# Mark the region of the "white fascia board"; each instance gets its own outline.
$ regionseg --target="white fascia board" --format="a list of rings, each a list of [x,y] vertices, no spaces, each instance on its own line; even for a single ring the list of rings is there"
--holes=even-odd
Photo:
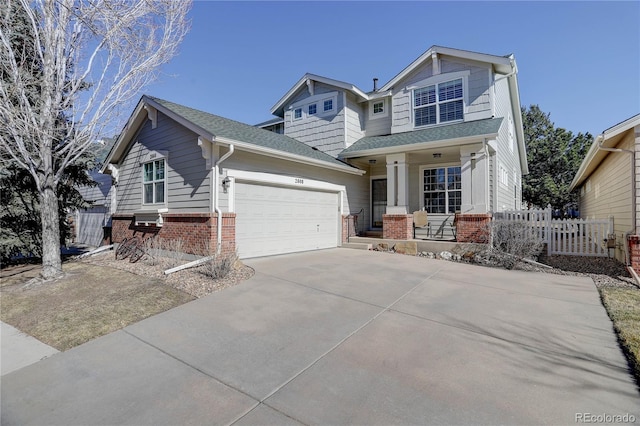
[[[352,84],[316,75],[307,73],[271,108],[271,113],[278,116],[277,111],[284,107],[290,98],[301,88],[306,85],[309,80],[311,80],[346,90],[350,91],[361,98],[364,101],[368,100],[369,96],[364,92]]]
[[[285,152],[248,143],[220,137],[218,137],[215,142],[227,145],[233,145],[238,149],[245,151],[267,156],[296,162],[309,165],[313,165],[324,168],[330,169],[361,176],[367,172],[348,165],[332,164],[324,161],[300,155]]]
[[[603,138],[602,134],[596,137],[593,142],[581,164],[575,176],[570,185],[569,190],[571,191],[579,185],[588,177],[586,173],[587,169],[591,164],[596,156],[596,154],[600,151],[598,147],[601,142]],[[601,151],[602,157],[606,156],[604,151]]]
[[[611,127],[603,132],[605,140],[612,138],[632,128],[640,125],[640,114],[638,114],[626,120]]]
[[[214,135],[182,117],[169,110],[162,105],[145,96],[143,96],[129,119],[123,130],[120,134],[114,146],[101,169],[101,173],[105,173],[107,169],[107,165],[115,159],[116,162],[120,160],[119,156],[123,154],[140,126],[148,117],[148,113],[145,107],[148,105],[167,116],[178,123],[210,141],[215,141],[215,135]]]
[[[523,175],[529,174],[529,172],[523,126],[521,107],[517,77],[517,66],[514,58],[512,63],[514,70],[513,74],[508,77],[508,84],[511,104],[514,109],[512,112],[515,124],[516,136],[518,143],[519,158],[521,167],[521,171]]]
[[[388,97],[391,97],[393,93],[392,92],[391,90],[387,90],[389,91],[382,92],[378,92],[370,93],[368,96],[369,100],[375,100]]]
[[[323,181],[319,181],[302,177],[281,175],[269,173],[257,172],[233,169],[226,169],[227,176],[232,177],[236,180],[270,184],[274,185],[308,189],[314,189],[335,192],[347,191],[345,185],[339,185]]]
[[[571,191],[584,182],[588,177],[599,165],[609,153],[598,148],[601,145],[606,148],[613,148],[615,144],[620,141],[616,137],[625,132],[637,126],[640,126],[640,114],[639,114],[617,124],[606,130],[601,134],[596,137],[582,162],[570,186]]]
[[[100,173],[110,174],[111,173],[108,167],[115,157],[115,161],[119,161],[119,155],[122,155],[128,144],[123,141],[129,141],[137,131],[139,126],[143,123],[147,116],[147,112],[144,108],[145,105],[144,96],[139,102],[122,130],[118,136],[115,143],[104,162],[100,170]]]
[[[458,145],[465,145],[471,143],[480,143],[486,139],[493,139],[497,137],[498,133],[492,133],[492,134],[469,136],[471,137],[450,139],[436,142],[432,141],[408,145],[401,145],[390,147],[378,148],[358,151],[341,155],[342,158],[354,158],[375,155],[384,155],[397,153],[418,151],[428,149],[451,147]]]
[[[432,46],[398,74],[380,88],[380,92],[389,90],[401,80],[403,79],[426,61],[430,59],[433,53],[480,62],[493,64],[500,73],[508,73],[511,68],[511,58],[462,50],[438,46]]]

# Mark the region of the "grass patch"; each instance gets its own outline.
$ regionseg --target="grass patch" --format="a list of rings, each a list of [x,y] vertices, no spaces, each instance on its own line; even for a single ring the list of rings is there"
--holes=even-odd
[[[612,321],[624,351],[629,360],[630,365],[636,378],[638,384],[640,384],[640,291],[636,289],[628,288],[602,287],[600,291],[603,303]]]
[[[77,262],[73,262],[62,265],[66,275],[60,280],[32,285],[25,285],[29,275],[34,275],[31,269],[26,277],[21,274],[3,278],[0,295],[0,319],[24,332],[61,351],[66,350],[192,300],[194,297],[152,278],[138,276],[125,271]]]

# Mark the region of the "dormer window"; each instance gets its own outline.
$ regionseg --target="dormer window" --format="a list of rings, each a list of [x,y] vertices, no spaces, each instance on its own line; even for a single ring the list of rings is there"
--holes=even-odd
[[[369,119],[376,119],[386,117],[388,116],[388,110],[386,105],[387,99],[381,99],[373,100],[369,102]]]
[[[314,104],[310,104],[308,107],[308,114],[311,115],[315,115],[317,112],[317,107],[315,103]]]
[[[464,107],[463,78],[457,79],[415,89],[413,90],[414,108],[414,122],[416,127],[461,120],[464,118]]]
[[[294,111],[294,119],[301,119],[302,117],[302,108],[296,108]]]
[[[327,112],[332,110],[333,108],[333,99],[327,99],[329,100],[324,100],[323,104],[323,108],[324,112]]]

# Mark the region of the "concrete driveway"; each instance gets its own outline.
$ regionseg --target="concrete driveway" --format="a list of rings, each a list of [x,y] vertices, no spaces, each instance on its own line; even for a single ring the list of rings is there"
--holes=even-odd
[[[2,424],[340,424],[571,424],[597,416],[625,416],[640,422],[640,397],[591,279],[499,270],[406,256],[344,249],[336,249],[247,261],[257,271],[251,281],[187,304],[2,377]]]

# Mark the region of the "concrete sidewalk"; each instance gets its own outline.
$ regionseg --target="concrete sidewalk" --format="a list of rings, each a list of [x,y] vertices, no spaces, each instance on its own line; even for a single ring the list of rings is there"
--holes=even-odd
[[[57,353],[57,350],[22,332],[10,325],[0,321],[0,375],[4,375],[39,361]]]
[[[499,270],[399,255],[340,249],[258,259],[246,262],[257,270],[252,280],[187,304],[2,377],[2,424],[545,424],[571,424],[582,414],[631,416],[640,422],[640,396],[619,348],[609,320],[591,279]]]

